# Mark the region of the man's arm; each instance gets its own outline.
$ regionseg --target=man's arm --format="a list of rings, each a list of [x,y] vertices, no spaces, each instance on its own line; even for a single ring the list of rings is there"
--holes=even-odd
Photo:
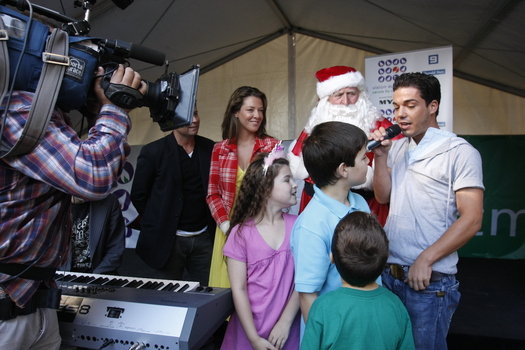
[[[99,237],[102,242],[101,247],[103,253],[101,262],[93,269],[93,273],[98,274],[102,274],[106,273],[115,274],[120,266],[122,261],[122,257],[125,249],[125,238],[126,234],[125,227],[125,223],[118,199],[115,195],[111,194],[104,200],[110,203],[108,207],[104,206],[102,210],[108,210],[109,214],[104,230]],[[98,205],[96,201],[90,204],[93,205]],[[96,218],[90,218],[90,220],[96,220]]]
[[[130,149],[126,138],[130,128],[130,119],[124,110],[111,104],[104,95],[101,87],[96,83],[94,89],[102,107],[95,125],[90,131],[87,140],[81,140],[77,135],[74,129],[68,125],[59,111],[55,110],[53,114],[43,139],[32,152],[25,155],[3,159],[7,163],[13,168],[29,177],[42,182],[69,194],[91,201],[105,198],[117,181]],[[30,107],[30,93],[20,92],[15,99],[19,106],[16,111],[9,111],[9,125],[24,127]],[[138,87],[140,83],[140,75],[129,68],[120,67],[113,75],[110,81],[126,85],[137,84],[131,87]],[[17,131],[8,135],[4,140],[9,144],[14,144],[20,136]],[[145,88],[140,88],[141,92],[145,92]]]
[[[377,147],[373,149],[374,157],[374,167],[373,188],[375,197],[378,202],[382,204],[390,203],[390,197],[392,185],[390,170],[387,164],[388,154],[392,144],[392,140],[383,140],[386,133],[384,128],[380,127],[369,136],[370,140],[382,141],[381,146]]]
[[[467,243],[478,232],[481,227],[483,211],[483,190],[479,188],[464,188],[456,191],[456,199],[458,210],[460,216],[445,232],[436,242],[421,253],[409,270],[407,281],[410,287],[417,291],[426,289],[429,286],[432,269],[432,264],[456,251]]]
[[[134,207],[140,215],[143,215],[146,209],[147,204],[150,197],[153,185],[155,181],[157,171],[153,155],[149,151],[148,146],[144,146],[141,150],[137,160],[136,168],[130,196]]]

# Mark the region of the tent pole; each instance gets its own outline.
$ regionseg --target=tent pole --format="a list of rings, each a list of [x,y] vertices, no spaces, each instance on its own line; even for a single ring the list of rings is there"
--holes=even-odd
[[[288,35],[288,138],[291,140],[295,139],[296,135],[296,68],[296,36],[294,31],[290,31]]]

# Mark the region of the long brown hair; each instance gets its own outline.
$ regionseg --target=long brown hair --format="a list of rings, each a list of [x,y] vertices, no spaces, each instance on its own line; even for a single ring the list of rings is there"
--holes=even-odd
[[[223,140],[229,139],[228,140],[232,141],[237,139],[239,131],[239,122],[235,115],[241,108],[244,102],[245,98],[252,96],[261,99],[263,106],[263,115],[264,117],[259,128],[256,133],[257,137],[262,139],[268,136],[265,129],[266,123],[267,100],[266,95],[255,87],[245,86],[241,86],[235,90],[231,96],[226,109],[221,127]]]
[[[250,220],[259,216],[266,206],[274,185],[274,180],[278,175],[281,168],[289,164],[288,160],[284,158],[278,158],[273,161],[272,165],[268,166],[266,173],[263,172],[264,159],[269,153],[259,153],[248,167],[242,181],[230,220],[230,228],[226,234],[229,235],[232,228],[239,224],[239,231],[244,224]]]

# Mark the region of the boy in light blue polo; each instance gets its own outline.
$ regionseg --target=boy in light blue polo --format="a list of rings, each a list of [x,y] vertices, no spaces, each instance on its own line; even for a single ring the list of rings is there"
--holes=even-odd
[[[302,152],[305,166],[314,183],[314,196],[297,220],[293,228],[291,239],[291,247],[294,258],[295,270],[295,289],[299,292],[301,311],[304,321],[306,322],[311,305],[318,296],[337,289],[342,285],[340,276],[335,266],[330,260],[331,244],[335,227],[346,214],[355,211],[371,212],[364,198],[358,194],[351,192],[350,189],[365,182],[369,162],[366,153],[367,136],[362,130],[351,124],[340,122],[325,122],[317,125],[304,142]]]

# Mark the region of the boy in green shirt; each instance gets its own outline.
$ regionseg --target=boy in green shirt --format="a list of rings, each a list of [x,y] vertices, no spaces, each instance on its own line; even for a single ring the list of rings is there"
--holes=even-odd
[[[375,217],[367,213],[357,211],[348,214],[340,221],[335,230],[332,242],[331,260],[334,262],[342,280],[342,287],[319,297],[315,300],[310,310],[304,336],[301,345],[301,350],[338,349],[392,349],[415,350],[410,319],[408,313],[399,298],[387,289],[377,285],[376,280],[384,268],[388,255],[388,240],[383,229]]]

